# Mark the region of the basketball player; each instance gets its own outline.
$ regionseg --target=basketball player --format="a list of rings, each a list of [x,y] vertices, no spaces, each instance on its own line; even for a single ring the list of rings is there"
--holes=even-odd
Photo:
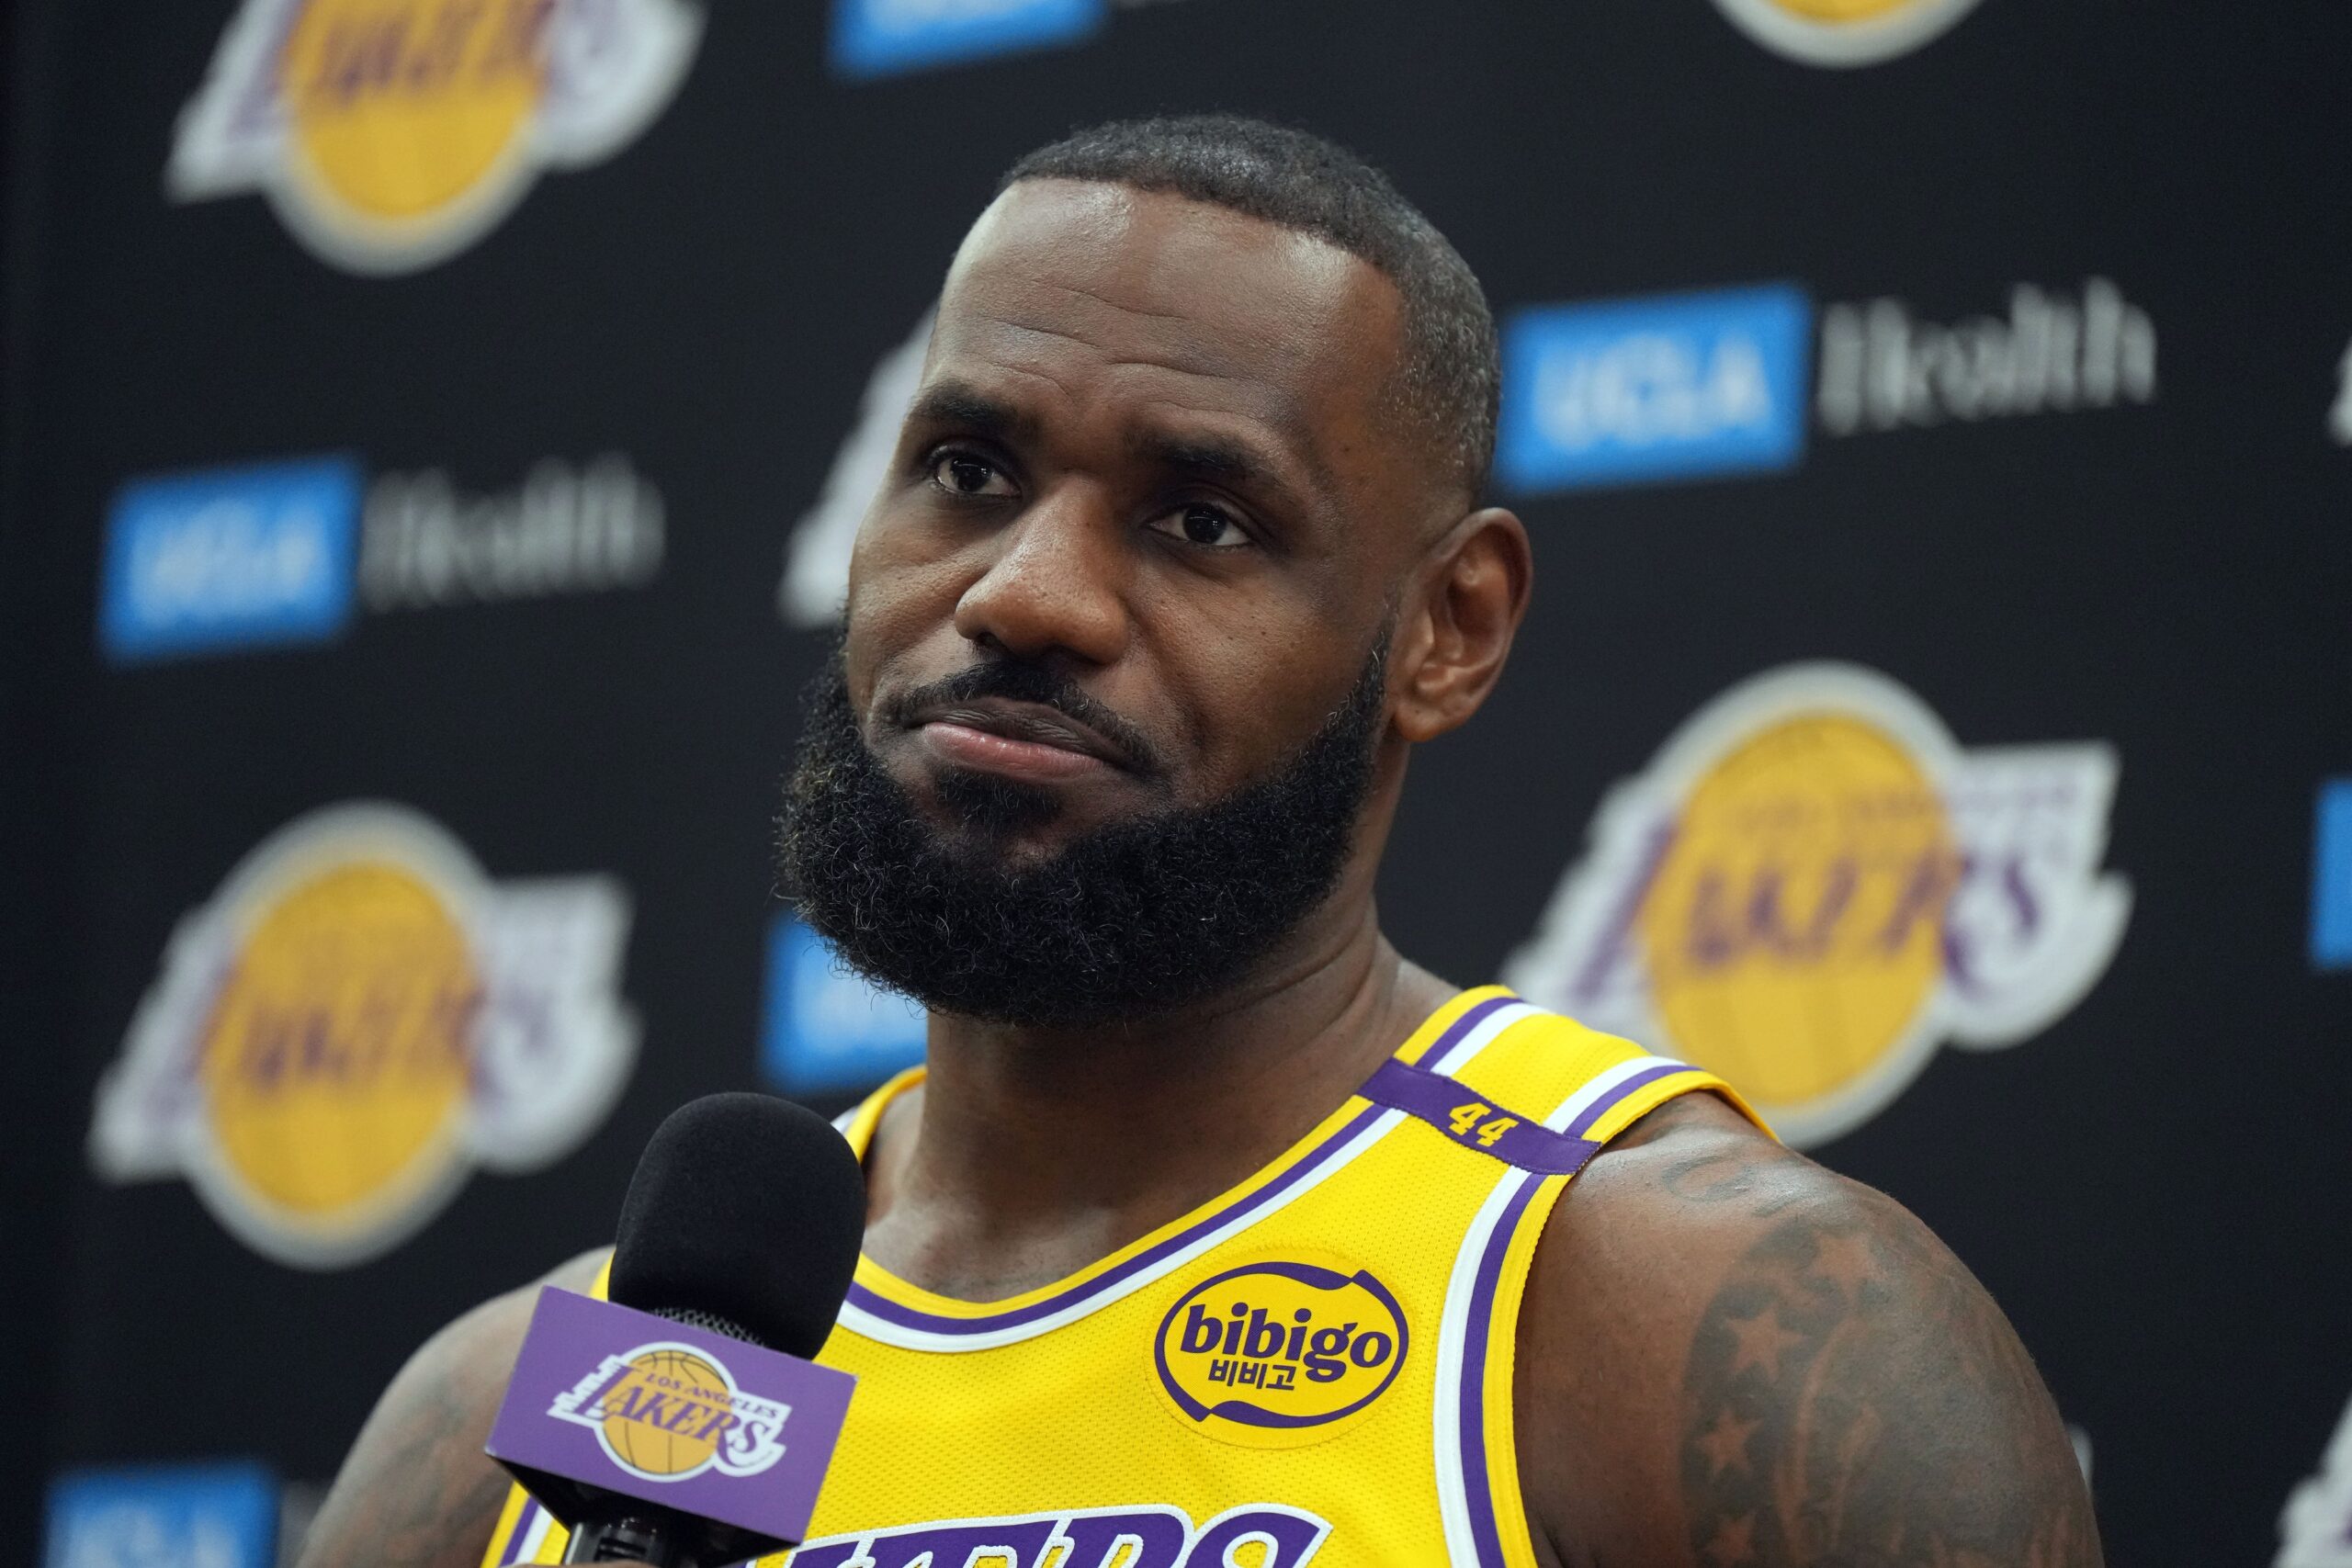
[[[1452,247],[1374,170],[1311,136],[1236,118],[1108,125],[1023,159],[964,242],[946,282],[918,395],[855,549],[842,653],[815,691],[782,822],[782,859],[803,914],[858,967],[930,1005],[929,1066],[886,1088],[845,1123],[871,1185],[865,1260],[824,1358],[861,1379],[803,1563],[1091,1568],[1303,1564],[2090,1565],[2100,1558],[2086,1488],[2049,1395],[2006,1320],[1964,1268],[1900,1206],[1779,1147],[1719,1080],[1486,988],[1464,991],[1410,964],[1381,936],[1373,886],[1414,748],[1464,723],[1496,684],[1530,597],[1531,548],[1519,519],[1481,503],[1497,413],[1497,337],[1478,284]],[[559,1560],[564,1540],[480,1452],[530,1307],[525,1290],[466,1315],[417,1352],[367,1425],[315,1526],[307,1563],[414,1568]],[[594,1254],[549,1278],[594,1289]]]

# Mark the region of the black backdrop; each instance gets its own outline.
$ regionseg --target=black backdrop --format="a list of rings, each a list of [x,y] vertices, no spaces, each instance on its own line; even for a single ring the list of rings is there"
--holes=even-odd
[[[1917,380],[1906,427],[1840,435],[1812,416],[1802,457],[1752,472],[1518,495],[1538,545],[1539,603],[1505,684],[1474,729],[1420,757],[1382,891],[1400,946],[1463,983],[1492,977],[1532,933],[1608,793],[1719,694],[1792,660],[1850,660],[1915,693],[1962,749],[2102,743],[2118,767],[2100,873],[2128,880],[2133,903],[2116,953],[2009,1050],[1935,1049],[1916,1077],[1813,1152],[1920,1212],[2008,1308],[2086,1446],[2113,1562],[2266,1562],[2352,1390],[2347,987],[2311,951],[2314,795],[2352,761],[2344,618],[2352,455],[2329,431],[2352,319],[2352,135],[2343,116],[2352,18],[2340,6],[1984,0],[1940,35],[1878,62],[1827,66],[1770,48],[1709,0],[1174,0],[1112,7],[1080,36],[913,69],[836,65],[828,38],[856,6],[710,4],[681,80],[616,146],[553,169],[451,255],[355,261],[252,194],[175,197],[164,170],[234,9],[226,1],[51,0],[23,17],[17,52],[5,594],[12,1224],[36,1329],[12,1436],[18,1479],[118,1462],[255,1456],[291,1483],[322,1481],[404,1352],[439,1322],[598,1238],[651,1124],[693,1093],[759,1083],[772,908],[765,838],[799,687],[827,636],[777,610],[784,552],[854,431],[876,364],[904,341],[1001,166],[1075,122],[1145,111],[1234,107],[1310,124],[1381,162],[1477,267],[1498,310],[1780,282],[1828,307],[1897,299],[1917,324],[2008,319],[2020,285],[2075,304],[2111,279],[2155,363],[2102,405],[1961,417],[1966,378]],[[351,800],[398,802],[455,837],[495,888],[596,877],[627,914],[608,1023],[639,1040],[608,1111],[596,1098],[527,1169],[479,1171],[372,1256],[314,1268],[233,1234],[176,1170],[163,1121],[126,1134],[170,1168],[123,1180],[91,1152],[95,1109],[174,935],[253,850],[306,812]],[[137,526],[136,479],[344,453],[367,484],[431,473],[494,510],[546,460],[638,530],[628,570],[462,572],[360,594],[336,633],[160,656],[100,641],[108,534]]]

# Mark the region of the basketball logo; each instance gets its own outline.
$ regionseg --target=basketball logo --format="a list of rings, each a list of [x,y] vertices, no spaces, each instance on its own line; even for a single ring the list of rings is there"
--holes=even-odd
[[[384,1252],[432,1218],[477,1163],[512,1170],[537,1168],[568,1151],[605,1116],[634,1055],[635,1029],[614,992],[628,907],[617,887],[596,878],[500,887],[488,883],[462,846],[417,813],[381,804],[324,809],[288,826],[247,856],[211,903],[181,922],[158,980],[134,1016],[123,1059],[103,1078],[90,1141],[100,1175],[122,1182],[184,1174],[225,1225],[265,1255],[301,1267],[341,1267]]]
[[[682,1392],[695,1398],[725,1398],[716,1393],[726,1375],[697,1354],[688,1350],[664,1349],[641,1355],[633,1360],[630,1373],[639,1387],[606,1409],[598,1431],[618,1461],[642,1474],[675,1476],[708,1464],[716,1451],[718,1417],[699,1424],[690,1416],[678,1430],[672,1429],[674,1420],[648,1420],[631,1407],[630,1399],[641,1395],[647,1404],[664,1396],[657,1390]]]
[[[246,0],[226,30],[206,85],[183,115],[166,179],[173,195],[187,201],[259,189],[269,197],[290,229],[322,257],[358,272],[398,273],[430,265],[471,243],[509,211],[542,167],[578,168],[605,160],[634,139],[673,96],[698,42],[702,14],[686,0]]]
[[[198,1073],[224,1179],[236,1183],[249,1210],[272,1212],[285,1223],[366,1224],[369,1214],[407,1205],[447,1173],[468,1090],[467,1032],[481,994],[469,943],[450,908],[415,874],[390,863],[335,864],[304,877],[255,916],[235,965],[224,976],[201,1040]],[[290,1148],[334,1150],[334,1158],[288,1159]]]
[[[791,1406],[744,1393],[717,1357],[688,1344],[663,1341],[605,1358],[596,1369],[553,1400],[548,1416],[591,1428],[612,1462],[633,1476],[658,1482],[683,1482],[714,1470],[733,1476],[755,1475],[772,1467],[785,1453],[780,1436]]]
[[[1824,66],[1854,66],[1873,63],[1919,48],[1956,24],[1977,0],[1716,0],[1726,15],[1758,41],[1792,59]]]
[[[1858,1125],[1903,1091],[1942,1040],[1982,1049],[2018,1043],[2065,1013],[2106,969],[2128,919],[2131,894],[2121,877],[2099,873],[2117,762],[2103,745],[2035,746],[1962,752],[1930,710],[1893,681],[1852,666],[1804,664],[1759,677],[1715,700],[1671,739],[1645,775],[1617,787],[1601,807],[1589,853],[1566,876],[1533,942],[1512,959],[1506,977],[1531,998],[1718,1072],[1740,1089],[1792,1145],[1817,1144]]]

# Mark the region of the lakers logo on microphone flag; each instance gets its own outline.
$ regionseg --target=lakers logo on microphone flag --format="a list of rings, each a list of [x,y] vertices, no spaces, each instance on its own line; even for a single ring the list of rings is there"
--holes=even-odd
[[[544,1287],[486,1451],[525,1479],[540,1506],[568,1524],[577,1517],[585,1489],[623,1495],[743,1529],[775,1543],[795,1543],[805,1537],[857,1380],[849,1374],[618,1304]]]

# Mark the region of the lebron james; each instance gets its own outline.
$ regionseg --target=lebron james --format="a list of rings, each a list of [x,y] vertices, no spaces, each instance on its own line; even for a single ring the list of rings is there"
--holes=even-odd
[[[930,1007],[929,1059],[844,1121],[871,1193],[864,1260],[824,1359],[859,1375],[857,1400],[799,1568],[1361,1568],[1364,1565],[2093,1565],[2100,1550],[2076,1459],[2032,1362],[1972,1275],[1900,1206],[1780,1148],[1720,1080],[1487,988],[1464,990],[1412,964],[1382,937],[1373,887],[1414,750],[1469,720],[1500,677],[1532,585],[1530,544],[1518,518],[1480,503],[1497,414],[1497,336],[1479,286],[1451,245],[1371,167],[1309,135],[1216,117],[1124,123],[1079,133],[1017,164],[954,258],[916,397],[856,546],[842,649],[813,693],[780,824],[783,873],[804,915],[857,967]],[[532,1299],[527,1290],[478,1308],[419,1350],[365,1427],[310,1537],[311,1568],[558,1562],[564,1536],[481,1454]],[[590,1254],[549,1278],[593,1290],[603,1260]]]

